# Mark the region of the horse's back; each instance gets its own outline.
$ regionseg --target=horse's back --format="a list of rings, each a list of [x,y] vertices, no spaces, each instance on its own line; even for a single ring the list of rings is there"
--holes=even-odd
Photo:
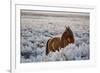
[[[54,53],[54,51],[59,49],[60,47],[60,37],[53,37],[55,38],[50,38],[48,43],[48,47],[49,51],[53,51]]]

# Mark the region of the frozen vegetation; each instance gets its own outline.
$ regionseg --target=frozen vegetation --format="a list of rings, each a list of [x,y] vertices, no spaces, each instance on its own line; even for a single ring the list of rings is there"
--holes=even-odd
[[[89,16],[88,12],[87,14],[77,13],[76,15],[74,14],[69,14],[65,13],[64,15],[60,15],[64,13],[59,13],[55,16],[47,15],[44,14],[46,13],[40,12],[42,14],[35,14],[33,10],[33,13],[28,13],[28,10],[26,13],[22,12],[21,13],[21,34],[20,32],[21,38],[21,48],[20,46],[21,52],[21,63],[39,62],[58,61],[63,61],[80,60],[89,60],[90,54],[90,48],[89,43],[90,45],[89,38]],[[74,44],[70,44],[64,48],[61,48],[60,51],[52,52],[49,53],[48,56],[46,55],[45,54],[47,40],[51,37],[57,36],[61,36],[65,29],[65,26],[70,26],[74,34],[75,39],[75,43]],[[55,13],[54,11],[53,13]]]

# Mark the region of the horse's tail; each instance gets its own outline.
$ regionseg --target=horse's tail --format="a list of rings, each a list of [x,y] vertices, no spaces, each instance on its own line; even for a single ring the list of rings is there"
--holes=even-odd
[[[46,54],[47,56],[49,52],[48,48],[48,45],[50,38],[47,42],[46,47]]]

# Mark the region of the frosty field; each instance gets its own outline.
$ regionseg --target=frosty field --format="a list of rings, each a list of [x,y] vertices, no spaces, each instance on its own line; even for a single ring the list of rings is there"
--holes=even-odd
[[[90,39],[89,22],[89,13],[85,13],[67,12],[61,12],[43,11],[39,11],[25,10],[21,10],[20,23],[20,29],[21,27],[20,34],[21,38],[20,43],[20,51],[21,56],[20,57],[21,63],[25,63],[40,62],[58,61],[64,61],[81,60],[89,60],[90,56]],[[61,36],[65,29],[65,26],[69,26],[72,30],[75,38],[75,42],[74,44],[70,44],[64,48],[61,48],[60,51],[52,52],[49,53],[48,56],[46,55],[45,54],[47,40],[51,37],[58,36],[62,37]]]

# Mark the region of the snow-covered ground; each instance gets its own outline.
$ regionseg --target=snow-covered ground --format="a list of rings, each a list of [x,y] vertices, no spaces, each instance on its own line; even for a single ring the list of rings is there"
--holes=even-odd
[[[89,39],[90,35],[89,30],[89,14],[87,13],[75,13],[67,12],[53,12],[33,11],[29,11],[21,10],[21,34],[20,32],[21,38],[21,63],[25,63],[40,62],[57,61],[63,61],[80,60],[89,60],[90,50],[90,48],[89,43],[90,45]],[[75,38],[75,42],[74,44],[70,44],[64,48],[60,49],[60,51],[52,52],[49,53],[48,56],[46,55],[45,54],[47,40],[51,37],[56,36],[61,36],[65,29],[65,26],[70,26],[70,27],[72,30]]]

